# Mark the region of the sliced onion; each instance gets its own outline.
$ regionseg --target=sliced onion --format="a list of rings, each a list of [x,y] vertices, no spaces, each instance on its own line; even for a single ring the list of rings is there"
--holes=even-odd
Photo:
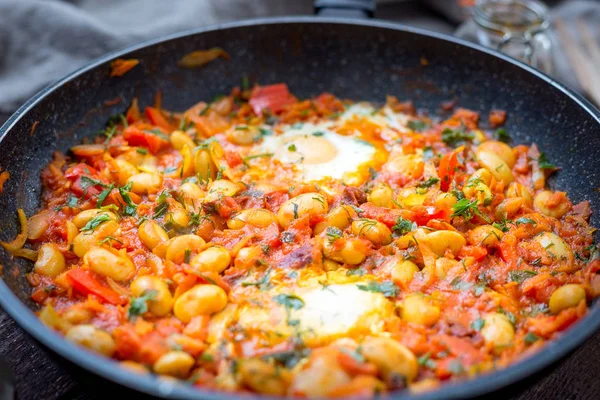
[[[27,239],[28,225],[27,217],[22,209],[18,209],[18,213],[19,221],[21,225],[21,231],[13,241],[9,242],[0,242],[0,243],[6,250],[12,254],[23,247]]]
[[[11,253],[13,256],[27,259],[34,262],[37,260],[38,256],[38,252],[34,250],[25,248],[21,248]]]
[[[154,274],[158,276],[162,276],[164,270],[164,266],[162,261],[161,258],[154,254],[150,253],[149,253],[147,258],[146,263],[152,270]]]
[[[82,145],[77,145],[72,147],[71,150],[76,156],[82,157],[86,157],[100,155],[104,154],[105,150],[105,146],[102,144],[86,144]]]
[[[49,211],[44,211],[30,217],[28,221],[28,233],[27,238],[30,240],[34,240],[40,238],[49,227],[49,221],[51,214]]]
[[[106,276],[106,280],[109,286],[116,292],[122,296],[131,297],[131,293],[130,290],[122,286],[115,282],[112,278]]]

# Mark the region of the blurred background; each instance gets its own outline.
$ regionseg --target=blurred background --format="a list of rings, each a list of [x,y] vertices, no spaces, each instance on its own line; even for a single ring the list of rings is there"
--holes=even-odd
[[[105,53],[163,35],[218,23],[243,19],[270,16],[314,14],[314,0],[39,0],[0,0],[0,123],[30,97],[44,87]],[[600,78],[596,66],[600,64],[600,0],[548,0],[544,3],[534,0],[377,0],[376,18],[388,20],[458,36],[502,51],[521,59],[551,75],[594,101],[600,104]]]

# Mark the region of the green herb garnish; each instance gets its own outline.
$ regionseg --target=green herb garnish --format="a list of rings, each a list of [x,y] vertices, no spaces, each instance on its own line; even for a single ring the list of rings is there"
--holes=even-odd
[[[139,297],[133,297],[130,302],[130,305],[128,311],[128,318],[131,320],[138,316],[143,314],[148,311],[147,301],[153,300],[159,293],[155,290],[147,290]]]
[[[88,221],[85,226],[80,229],[82,231],[89,231],[94,229],[102,223],[111,220],[110,216],[105,213],[103,213],[96,216]]]
[[[399,288],[391,281],[379,282],[371,280],[366,283],[367,284],[360,283],[356,285],[360,290],[381,293],[386,297],[396,297],[399,293]]]
[[[509,271],[509,276],[510,280],[514,282],[521,283],[526,280],[538,274],[537,273],[537,272],[529,270],[516,270],[514,271]]]
[[[460,216],[464,217],[467,222],[472,219],[475,214],[485,221],[489,223],[489,219],[482,214],[479,210],[477,204],[477,200],[470,201],[464,198],[457,201],[452,207],[453,213],[450,218]]]

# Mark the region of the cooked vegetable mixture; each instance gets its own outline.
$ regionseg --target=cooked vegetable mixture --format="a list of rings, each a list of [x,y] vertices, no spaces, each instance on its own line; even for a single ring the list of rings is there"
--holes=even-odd
[[[125,115],[116,116],[93,142],[74,146],[67,155],[57,153],[42,174],[44,208],[28,218],[19,210],[22,232],[12,243],[2,243],[13,255],[35,260],[34,270],[27,275],[41,320],[73,342],[111,358],[135,372],[167,375],[209,390],[312,397],[373,396],[396,390],[424,391],[501,368],[537,351],[585,315],[588,302],[600,294],[600,265],[588,220],[591,212],[587,201],[573,205],[566,193],[547,189],[546,178],[557,169],[534,145],[510,145],[510,134],[502,126],[507,114],[495,109],[481,125],[478,112],[447,107],[444,118],[434,119],[416,113],[412,104],[389,96],[384,106],[343,101],[327,93],[306,101],[295,98],[284,84],[248,87],[247,82],[227,95],[199,103],[183,113],[168,112],[158,103],[141,111],[135,99]]]

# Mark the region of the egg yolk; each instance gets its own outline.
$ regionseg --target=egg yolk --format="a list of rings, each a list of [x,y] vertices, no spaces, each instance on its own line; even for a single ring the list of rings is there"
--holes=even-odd
[[[338,151],[334,145],[325,138],[308,135],[300,135],[291,138],[283,143],[281,147],[277,151],[276,158],[286,162],[301,162],[304,164],[321,164],[326,163],[334,159],[337,155]]]

